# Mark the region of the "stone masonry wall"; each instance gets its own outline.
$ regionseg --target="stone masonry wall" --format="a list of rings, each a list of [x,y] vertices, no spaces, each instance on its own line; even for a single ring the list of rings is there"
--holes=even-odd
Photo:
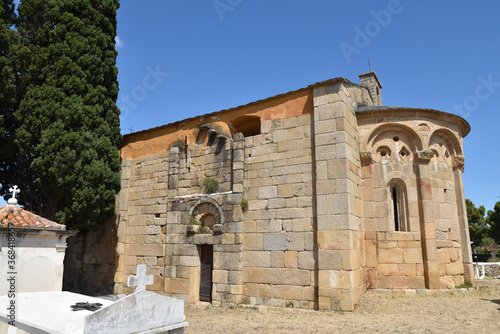
[[[244,143],[242,134],[235,134],[232,141],[220,137],[212,142],[211,140],[200,141],[200,145],[191,145],[184,151],[175,147],[170,150],[170,162],[168,190],[167,238],[165,248],[166,259],[165,266],[165,292],[189,302],[199,301],[200,269],[200,245],[213,245],[213,277],[212,304],[217,305],[241,303],[242,295],[242,211],[241,204],[243,185],[243,175]],[[220,234],[201,234],[188,232],[192,215],[199,208],[204,208],[217,217],[217,223],[224,226]],[[203,183],[206,177],[215,178],[219,184],[218,192],[211,194],[204,194]]]
[[[367,259],[366,264],[368,271],[368,281],[370,288],[389,289],[425,289],[424,271],[420,232],[368,232],[366,235],[366,245]]]
[[[357,122],[353,106],[359,102],[368,102],[359,95],[362,90],[341,84],[333,84],[314,88],[314,125],[315,161],[317,220],[318,258],[318,292],[319,310],[352,310],[360,296],[366,290],[364,263],[364,236],[362,223],[361,170]]]
[[[311,114],[292,118],[263,121],[261,125],[262,134],[245,138],[245,169],[244,196],[248,199],[249,209],[244,215],[243,257],[244,303],[283,306],[293,303],[294,307],[314,308],[314,272],[313,199],[311,139]]]
[[[115,277],[115,293],[131,293],[135,289],[126,287],[127,277],[136,275],[137,265],[142,264],[147,265],[147,275],[154,275],[154,284],[147,287],[148,290],[163,293],[164,285],[165,251],[164,247],[166,232],[167,214],[168,178],[167,173],[169,166],[168,154],[161,154],[132,161],[128,160],[122,163],[122,189],[119,195],[118,238],[117,248],[118,262]]]

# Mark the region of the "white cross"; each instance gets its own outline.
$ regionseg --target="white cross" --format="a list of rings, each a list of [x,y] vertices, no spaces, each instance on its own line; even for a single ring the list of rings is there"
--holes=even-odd
[[[152,275],[146,276],[146,265],[138,265],[137,268],[137,276],[132,276],[128,277],[127,284],[128,287],[136,287],[135,292],[141,291],[146,289],[146,285],[152,285],[154,281],[153,282],[153,277]]]
[[[9,189],[9,192],[12,192],[12,199],[15,199],[16,197],[16,193],[20,193],[21,192],[20,189],[18,189],[17,185],[14,185],[13,187]]]

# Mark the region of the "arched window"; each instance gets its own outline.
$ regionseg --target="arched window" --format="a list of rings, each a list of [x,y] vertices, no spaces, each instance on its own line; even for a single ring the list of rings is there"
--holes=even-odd
[[[389,184],[389,188],[391,196],[392,219],[392,223],[395,231],[409,231],[408,216],[407,203],[406,188],[404,182],[400,180],[392,180]]]

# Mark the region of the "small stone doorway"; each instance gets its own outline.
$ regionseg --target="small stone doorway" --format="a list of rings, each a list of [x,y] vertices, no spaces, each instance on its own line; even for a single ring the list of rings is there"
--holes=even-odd
[[[213,261],[213,245],[200,245],[200,261],[201,265],[200,272],[200,288],[199,299],[200,301],[211,302],[212,300],[212,283]]]

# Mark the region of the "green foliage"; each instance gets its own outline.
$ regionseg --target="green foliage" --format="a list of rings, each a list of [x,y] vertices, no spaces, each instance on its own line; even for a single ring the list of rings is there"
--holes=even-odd
[[[211,229],[206,227],[202,224],[201,224],[196,231],[196,234],[212,234],[212,233]]]
[[[467,215],[469,226],[470,239],[474,244],[474,246],[479,246],[484,238],[488,235],[489,227],[485,220],[485,209],[483,205],[478,208],[476,208],[473,202],[466,198],[466,205]]]
[[[200,223],[196,218],[195,216],[191,216],[189,220],[190,225],[200,225]]]
[[[244,198],[242,198],[241,203],[241,205],[242,211],[246,211],[248,208],[249,207],[248,200]]]
[[[35,213],[68,225],[72,228],[97,229],[114,214],[116,194],[120,186],[120,166],[119,149],[121,142],[119,123],[119,110],[116,105],[118,90],[115,43],[118,0],[25,0],[18,6],[19,20],[17,29],[22,37],[13,56],[17,72],[16,83],[20,103],[14,114],[14,130],[4,142],[16,143],[15,150],[0,168],[0,182],[3,186],[2,195],[6,196],[6,191],[13,183],[18,184],[21,189],[20,203]]]
[[[466,288],[466,289],[474,287],[473,286],[472,282],[466,281],[464,283],[457,286],[455,287],[458,289]]]
[[[218,190],[218,182],[213,178],[209,177],[204,179],[204,185],[205,193],[209,193],[208,194],[217,192]]]
[[[497,244],[500,244],[500,202],[497,202],[494,207],[494,210],[489,210],[487,214],[486,222],[490,227],[489,235],[494,239]]]

